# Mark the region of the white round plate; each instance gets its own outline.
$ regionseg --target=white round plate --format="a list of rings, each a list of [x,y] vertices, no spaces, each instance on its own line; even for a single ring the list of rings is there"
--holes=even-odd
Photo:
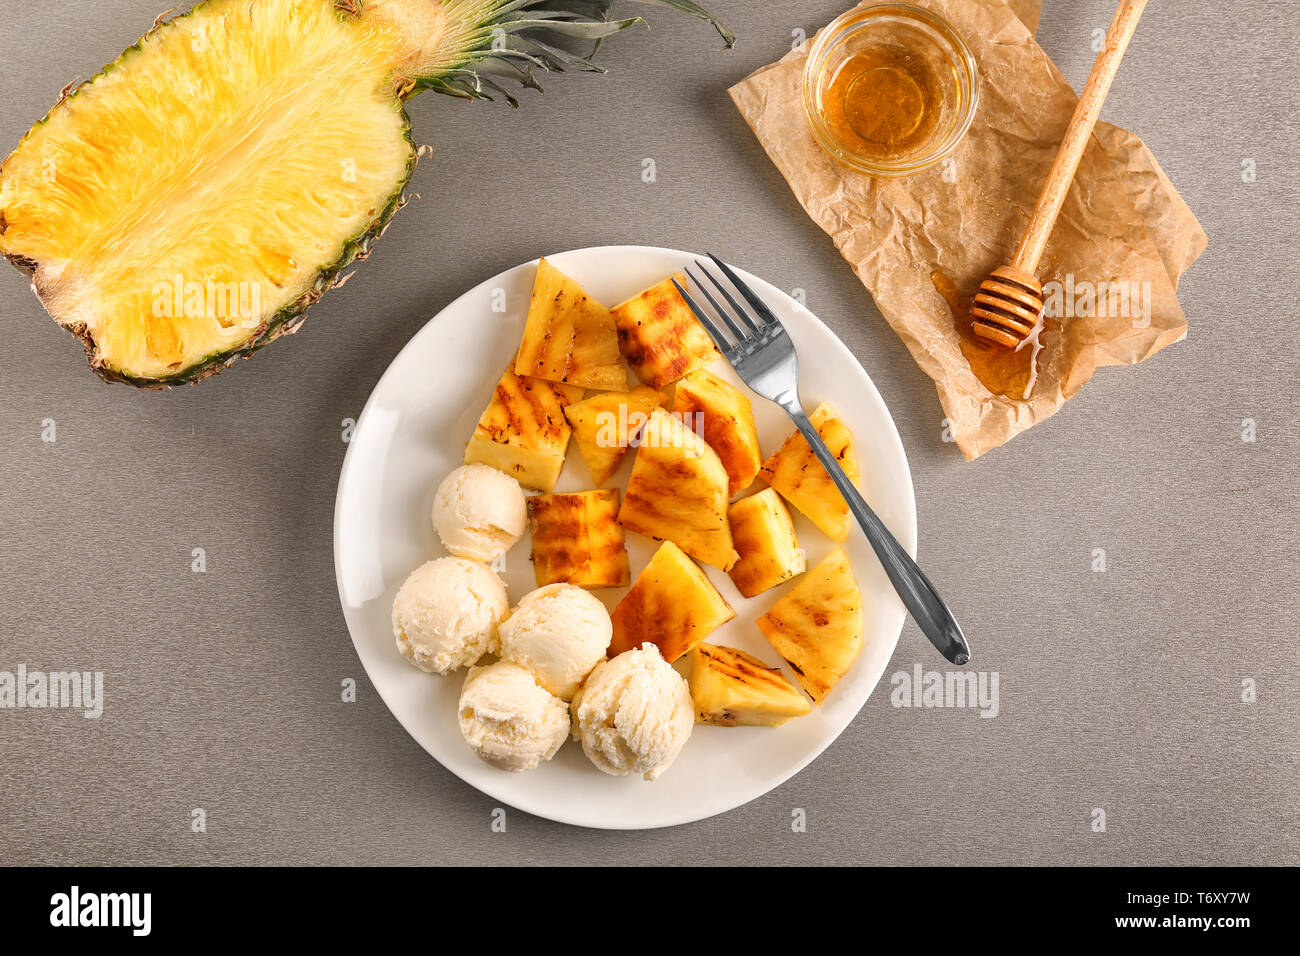
[[[577,742],[568,741],[552,761],[521,775],[498,770],[478,760],[462,740],[455,715],[463,673],[437,678],[410,666],[395,648],[390,615],[395,592],[411,569],[444,553],[429,519],[434,491],[443,477],[461,463],[465,446],[522,334],[537,262],[529,262],[489,279],[448,305],[409,341],[377,384],[357,424],[344,463],[337,494],[334,529],[336,575],[342,606],[359,657],[381,697],[403,727],[445,768],[498,801],[544,818],[594,828],[637,829],[684,824],[735,808],[782,784],[820,754],[854,718],[879,680],[899,637],[905,612],[863,535],[856,527],[846,545],[864,599],[865,639],[861,655],[823,704],[778,728],[696,726],[677,762],[656,781],[606,776],[591,765]],[[881,397],[857,360],[829,329],[787,294],[745,272],[740,273],[780,316],[799,352],[802,401],[809,412],[821,401],[830,401],[852,431],[862,468],[864,496],[912,554],[916,553],[916,515],[911,478],[899,436]],[[601,302],[613,305],[681,270],[697,257],[682,252],[654,247],[612,246],[572,251],[547,258]],[[741,597],[725,574],[708,567],[707,574],[738,613],[735,619],[709,635],[709,642],[745,649],[773,665],[781,661],[753,622],[794,585],[787,583],[750,600]],[[794,428],[777,406],[749,393],[723,360],[711,369],[750,394],[763,452],[771,455]],[[505,581],[513,603],[535,586],[527,537],[506,555]],[[795,512],[796,529],[810,568],[829,551],[833,543]],[[590,488],[585,466],[572,444],[556,491]],[[649,559],[654,542],[627,534],[633,580]],[[607,487],[625,487],[632,454]],[[595,591],[613,609],[624,590]]]

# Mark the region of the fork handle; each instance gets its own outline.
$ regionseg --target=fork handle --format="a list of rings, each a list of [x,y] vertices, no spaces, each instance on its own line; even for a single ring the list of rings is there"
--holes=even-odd
[[[864,532],[895,589],[924,634],[946,659],[960,667],[970,661],[970,650],[960,626],[925,574],[870,507],[843,470],[803,410],[797,405],[786,409],[842,495]]]

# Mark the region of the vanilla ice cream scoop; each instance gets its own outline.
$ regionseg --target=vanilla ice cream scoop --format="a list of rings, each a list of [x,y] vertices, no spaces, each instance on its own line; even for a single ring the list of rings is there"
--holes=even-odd
[[[647,642],[638,649],[629,650],[597,666],[571,704],[575,738],[580,739],[585,753],[600,771],[617,776],[638,772],[652,781],[673,763],[694,727],[694,708],[687,683],[661,656],[656,646]]]
[[[505,586],[495,572],[484,565],[459,558],[450,557],[429,561],[412,572],[399,589],[393,605],[392,623],[398,649],[415,666],[427,672],[445,674],[460,667],[476,663],[481,656],[496,649],[498,624],[508,611],[508,600]]]
[[[444,479],[437,490],[432,511],[432,522],[445,547],[455,556],[489,564],[502,555],[522,537],[527,525],[526,502],[521,486],[514,478],[490,466],[475,463],[458,467]]]
[[[568,708],[564,702],[541,687],[529,672],[512,663],[500,661],[487,666],[471,668],[462,689],[459,705],[459,724],[464,739],[479,757],[493,766],[513,772],[530,770],[554,756],[568,735],[570,726]]]
[[[520,665],[532,673],[543,687],[558,697],[568,701],[595,666],[604,659],[612,637],[612,626],[609,613],[602,602],[583,589],[567,584],[552,584],[533,591],[526,595],[500,627],[500,657]]]

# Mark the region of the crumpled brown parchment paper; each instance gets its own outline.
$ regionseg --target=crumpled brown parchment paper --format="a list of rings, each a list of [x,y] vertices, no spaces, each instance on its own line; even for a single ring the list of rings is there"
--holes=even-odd
[[[807,129],[800,82],[811,40],[772,65],[759,70],[729,90],[734,102],[811,217],[824,229],[874,297],[881,312],[935,384],[954,440],[970,461],[1051,415],[1103,365],[1136,364],[1186,335],[1187,324],[1175,293],[1178,278],[1206,248],[1206,235],[1149,150],[1133,133],[1101,122],[1082,161],[1038,272],[1041,281],[1059,283],[1065,316],[1044,328],[1035,384],[1028,398],[998,394],[983,385],[962,350],[956,319],[931,278],[936,270],[946,275],[962,294],[971,295],[991,270],[1011,260],[1078,99],[1034,37],[1041,0],[911,0],[946,18],[971,48],[980,72],[980,106],[967,136],[947,161],[910,177],[880,180],[846,168],[823,151]],[[1108,284],[1137,291],[1144,305],[1101,309],[1071,300],[1065,289],[1106,289]]]

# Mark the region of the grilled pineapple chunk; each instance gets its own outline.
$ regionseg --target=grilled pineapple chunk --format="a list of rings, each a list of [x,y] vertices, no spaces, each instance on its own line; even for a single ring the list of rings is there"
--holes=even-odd
[[[614,323],[608,310],[589,296],[577,282],[562,273],[543,258],[539,263],[522,341],[514,366],[515,374],[596,389],[623,389],[627,383]]]
[[[784,597],[757,621],[758,626],[795,672],[804,690],[817,702],[821,702],[847,671],[861,650],[863,635],[863,616],[861,595],[845,552],[837,547]]]
[[[535,578],[538,587],[556,583],[566,583],[589,589],[626,586],[630,579],[628,556],[625,548],[623,528],[616,521],[620,493],[615,489],[532,496],[527,500]]]
[[[692,557],[727,572],[738,558],[727,519],[727,475],[719,458],[703,439],[684,425],[677,416],[655,408],[637,440],[638,448],[618,519],[625,528],[654,539],[672,541]]]
[[[799,545],[791,517],[780,497],[773,489],[769,488],[733,503],[728,513],[734,544],[740,558],[728,573],[742,596],[752,597],[806,570],[806,557]]]
[[[764,463],[760,473],[767,482],[833,540],[841,543],[847,539],[851,524],[851,513],[842,496],[802,435],[796,430],[787,439],[779,451]],[[829,404],[823,403],[810,415],[810,420],[853,484],[860,487],[860,471],[853,445],[852,435]]]
[[[620,348],[642,383],[657,388],[675,381],[694,369],[704,366],[720,357],[709,335],[698,322],[670,278],[610,309],[615,322]],[[688,282],[684,274],[674,276],[683,286]]]
[[[649,413],[666,402],[667,396],[653,388],[639,386],[627,392],[603,392],[566,407],[564,413],[572,428],[574,440],[591,474],[594,484],[598,487],[610,478],[620,465],[632,437],[636,435],[648,419]]]
[[[757,432],[749,399],[737,389],[705,369],[696,369],[684,377],[676,386],[673,409],[688,423],[692,421],[690,415],[701,414],[703,421],[703,438],[718,454],[729,476],[729,497],[733,497],[749,486],[759,471],[762,461]]]
[[[483,463],[509,474],[527,487],[549,492],[553,488],[562,468],[570,430],[563,413],[564,405],[581,397],[582,389],[519,376],[510,368],[505,372],[497,385],[492,399],[480,418],[466,449],[464,464]]]
[[[689,651],[715,629],[735,616],[735,612],[698,565],[671,541],[664,541],[612,614],[613,636],[607,654],[611,657],[649,641],[656,645],[664,659],[671,663]]]
[[[692,668],[689,684],[698,723],[728,726],[778,726],[791,718],[809,713],[811,709],[808,699],[786,680],[779,668],[769,667],[756,658],[738,649],[701,643],[691,652]]]

